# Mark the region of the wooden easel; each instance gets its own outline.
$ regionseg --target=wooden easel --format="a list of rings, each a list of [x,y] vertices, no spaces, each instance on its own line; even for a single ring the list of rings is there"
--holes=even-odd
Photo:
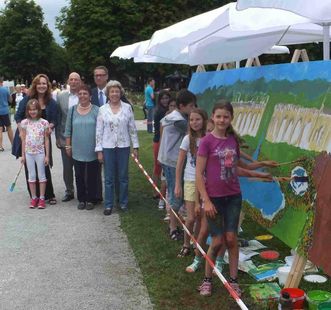
[[[295,63],[299,62],[300,58],[301,58],[303,62],[309,61],[309,59],[306,49],[301,49],[303,50],[298,49],[297,48],[294,52],[291,62],[291,63]]]
[[[285,288],[297,288],[299,285],[307,262],[307,258],[299,255],[300,254],[295,254],[293,263],[289,274],[287,280],[285,284]],[[300,58],[305,62],[310,60],[309,59],[306,49],[301,50],[297,49],[294,52],[291,62],[291,63],[295,63],[299,62]]]
[[[206,70],[204,65],[198,65],[196,71],[197,72],[206,72]]]
[[[222,63],[218,64],[218,65],[216,69],[216,71],[226,70],[235,68],[235,64],[231,63]]]
[[[260,66],[261,66],[261,64],[258,56],[253,58],[248,58],[246,62],[245,67]]]

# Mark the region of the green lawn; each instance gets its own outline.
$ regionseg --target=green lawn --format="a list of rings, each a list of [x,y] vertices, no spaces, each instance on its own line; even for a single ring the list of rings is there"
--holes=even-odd
[[[134,110],[134,114],[135,120],[144,120],[144,116],[143,109],[141,105],[135,105],[133,106]]]
[[[212,297],[201,297],[195,290],[203,278],[203,269],[194,274],[185,273],[185,267],[192,262],[193,256],[180,259],[176,257],[181,247],[181,242],[171,241],[168,236],[167,225],[163,222],[164,212],[156,209],[156,202],[152,199],[153,191],[151,186],[132,159],[130,165],[130,195],[129,212],[121,215],[121,226],[127,236],[143,275],[144,280],[154,307],[161,310],[168,309],[239,309],[217,278],[214,279],[214,289]],[[152,138],[145,132],[139,132],[140,145],[140,161],[149,173],[152,168]],[[249,275],[239,272],[239,281],[243,290],[243,299],[249,309],[265,309],[267,308],[253,302],[248,293],[249,284],[257,283]],[[240,236],[251,240],[257,235],[267,233],[267,231],[247,217],[243,225],[244,233]],[[262,242],[268,247],[281,253],[281,259],[290,254],[290,249],[276,237],[271,240]],[[311,285],[302,280],[300,287],[306,291],[314,289],[330,290],[330,279],[327,283]],[[254,263],[262,262],[260,258],[254,257]],[[227,276],[227,266],[223,275]]]

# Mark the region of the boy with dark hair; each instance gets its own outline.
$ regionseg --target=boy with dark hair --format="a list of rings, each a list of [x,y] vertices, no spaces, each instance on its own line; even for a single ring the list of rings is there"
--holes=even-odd
[[[182,204],[182,198],[176,198],[174,192],[175,188],[176,170],[176,166],[180,147],[182,140],[187,133],[188,121],[188,116],[191,111],[196,105],[196,96],[191,92],[187,90],[181,90],[178,94],[176,100],[177,108],[172,112],[164,117],[161,121],[162,131],[158,160],[161,164],[167,181],[168,199],[171,208],[176,212],[178,212]],[[178,222],[174,214],[170,211],[170,236],[172,240],[179,240],[180,231],[178,227]]]

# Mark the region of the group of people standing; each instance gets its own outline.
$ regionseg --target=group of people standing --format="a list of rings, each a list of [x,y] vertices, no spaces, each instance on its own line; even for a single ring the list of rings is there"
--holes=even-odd
[[[53,100],[51,83],[45,74],[39,74],[33,79],[29,94],[22,99],[15,115],[18,129],[14,139],[13,154],[22,158],[22,163],[25,167],[28,188],[31,198],[29,207],[43,209],[47,200],[51,204],[57,204],[54,192],[50,169],[53,165],[51,137],[54,130],[56,139],[56,146],[60,149],[63,167],[63,176],[65,192],[61,202],[66,202],[74,199],[74,175],[76,183],[78,204],[78,209],[92,210],[96,204],[104,201],[104,215],[110,215],[114,206],[114,193],[115,183],[118,184],[119,200],[120,208],[125,211],[128,205],[128,165],[131,143],[134,148],[133,152],[138,156],[139,143],[131,105],[121,100],[124,95],[124,90],[118,81],[108,81],[108,71],[106,67],[100,66],[94,69],[94,79],[97,86],[93,89],[82,83],[80,76],[77,72],[70,73],[67,81],[69,90],[60,91]],[[103,164],[104,168],[105,184],[105,194],[103,199],[101,170]]]
[[[187,212],[185,224],[191,234],[194,234],[199,244],[205,247],[208,234],[213,238],[208,250],[208,255],[215,263],[216,268],[221,271],[223,263],[223,256],[227,249],[229,253],[229,283],[232,288],[240,296],[241,292],[238,282],[238,263],[239,253],[237,237],[242,204],[242,199],[239,181],[239,176],[259,177],[269,181],[272,177],[269,173],[254,170],[261,167],[276,167],[278,163],[271,161],[255,161],[240,149],[243,142],[233,129],[231,122],[234,117],[234,111],[230,102],[222,100],[215,104],[210,119],[203,109],[198,108],[196,96],[188,90],[180,90],[176,98],[176,108],[169,113],[169,104],[172,100],[168,92],[160,91],[158,99],[154,119],[154,138],[153,142],[154,162],[153,176],[155,183],[159,181],[161,175],[165,175],[166,183],[166,188],[161,184],[162,196],[167,197],[168,207],[172,209],[169,213],[169,231],[171,240],[181,240],[182,231],[176,215],[184,204]],[[212,268],[206,263],[205,270],[205,277],[198,289],[202,296],[210,296],[212,292]],[[194,272],[202,266],[203,258],[199,251],[195,249],[195,257],[192,263],[186,268],[186,272]],[[177,257],[189,256],[191,251],[189,234],[184,233],[184,243]],[[159,208],[163,206],[160,200]]]

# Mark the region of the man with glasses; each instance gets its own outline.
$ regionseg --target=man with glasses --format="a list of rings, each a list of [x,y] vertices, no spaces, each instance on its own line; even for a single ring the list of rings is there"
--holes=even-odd
[[[105,90],[108,80],[108,69],[104,66],[99,66],[94,69],[94,79],[96,86],[96,87],[92,89],[92,95],[91,100],[92,104],[96,105],[100,107],[106,103],[107,102],[107,98],[105,94]]]

